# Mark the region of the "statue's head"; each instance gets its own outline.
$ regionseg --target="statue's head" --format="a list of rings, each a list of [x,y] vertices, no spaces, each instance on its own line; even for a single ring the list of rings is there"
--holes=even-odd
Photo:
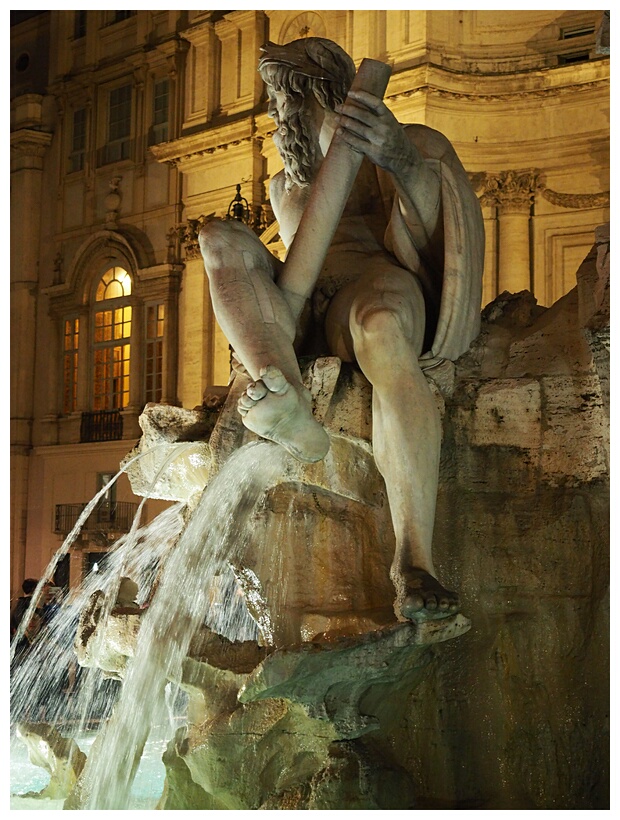
[[[278,128],[273,138],[284,162],[287,188],[291,188],[293,184],[304,186],[312,179],[318,155],[318,136],[313,128],[313,109],[318,107],[324,111],[333,111],[336,105],[344,101],[355,74],[354,62],[339,45],[329,40],[311,37],[280,45],[269,42],[261,48],[261,56],[258,68],[271,97],[279,96],[284,98],[284,104],[277,110],[270,106],[270,114],[274,119]]]
[[[258,69],[263,79],[267,85],[292,94],[303,94],[312,93],[323,108],[334,109],[335,105],[343,102],[355,75],[355,65],[349,55],[335,42],[323,38],[311,37],[280,45],[270,42],[262,46]]]

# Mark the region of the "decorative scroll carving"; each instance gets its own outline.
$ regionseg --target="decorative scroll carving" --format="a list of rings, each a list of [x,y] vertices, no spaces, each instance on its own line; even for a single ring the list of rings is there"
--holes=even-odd
[[[610,207],[610,191],[596,194],[570,194],[557,192],[542,186],[539,189],[542,196],[548,201],[555,205],[566,208],[581,209],[602,207]]]

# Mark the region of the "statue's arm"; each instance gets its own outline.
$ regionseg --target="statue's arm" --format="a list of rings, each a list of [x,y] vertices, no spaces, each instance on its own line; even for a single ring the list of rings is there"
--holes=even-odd
[[[441,181],[436,165],[427,162],[407,133],[382,100],[366,92],[350,92],[345,103],[335,109],[340,116],[340,134],[349,145],[364,154],[376,165],[388,172],[392,178],[399,201],[400,209],[417,249],[423,253],[427,248],[431,249],[441,228]]]

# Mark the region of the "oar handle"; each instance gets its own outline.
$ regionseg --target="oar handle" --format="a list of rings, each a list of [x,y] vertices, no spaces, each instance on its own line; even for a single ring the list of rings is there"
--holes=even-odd
[[[350,147],[338,134],[334,134],[326,156],[312,185],[312,191],[284,264],[278,283],[285,295],[290,294],[291,307],[298,319],[305,301],[312,294],[364,156]],[[385,94],[392,70],[386,63],[363,58],[350,89],[367,91],[380,98]]]

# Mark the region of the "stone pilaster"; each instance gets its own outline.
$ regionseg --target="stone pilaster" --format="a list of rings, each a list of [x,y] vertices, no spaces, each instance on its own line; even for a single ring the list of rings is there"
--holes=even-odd
[[[518,171],[509,170],[485,175],[481,200],[482,204],[495,206],[497,210],[498,226],[498,268],[497,285],[498,293],[505,291],[514,293],[531,289],[530,218],[531,208],[537,186],[537,172],[531,169]]]
[[[11,590],[19,591],[26,567],[26,517],[29,474],[29,459],[34,409],[34,386],[40,227],[44,157],[52,139],[51,133],[40,130],[42,122],[43,96],[28,93],[12,102],[14,130],[10,134],[11,164],[11,322],[15,331],[11,336],[11,491],[12,495],[11,516]]]

